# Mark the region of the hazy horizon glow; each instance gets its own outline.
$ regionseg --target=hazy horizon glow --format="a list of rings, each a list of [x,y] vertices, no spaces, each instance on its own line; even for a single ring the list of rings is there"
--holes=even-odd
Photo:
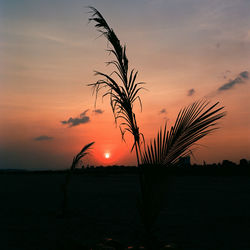
[[[74,155],[78,153],[85,144],[95,141],[90,154],[83,162],[84,164],[105,165],[136,165],[135,155],[130,153],[133,141],[129,134],[125,135],[126,143],[122,141],[119,127],[115,125],[108,98],[102,99],[100,94],[95,107],[95,98],[92,94],[92,89],[86,85],[95,82],[94,70],[112,73],[112,67],[106,67],[105,62],[111,59],[106,51],[108,42],[102,37],[96,39],[99,35],[92,23],[88,24],[88,10],[86,6],[92,5],[102,13],[127,49],[130,69],[135,68],[140,72],[138,80],[146,82],[147,91],[140,92],[143,106],[142,113],[138,104],[135,108],[139,127],[147,141],[155,136],[159,128],[167,121],[169,127],[173,124],[180,109],[196,100],[206,97],[213,102],[219,101],[225,108],[228,114],[219,124],[220,129],[195,146],[192,162],[201,163],[204,159],[207,163],[220,162],[225,159],[237,162],[242,158],[250,159],[250,14],[250,2],[243,0],[207,0],[203,1],[193,0],[164,1],[160,0],[125,1],[97,0],[92,1],[78,0],[69,1],[63,0],[12,1],[0,0],[0,111],[2,118],[0,124],[0,168],[55,169],[61,169],[69,167]],[[110,153],[110,157],[106,159],[104,153]]]

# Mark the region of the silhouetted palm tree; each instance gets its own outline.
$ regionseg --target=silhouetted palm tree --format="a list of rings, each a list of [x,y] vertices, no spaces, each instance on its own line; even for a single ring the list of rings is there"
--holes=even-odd
[[[152,235],[153,226],[161,209],[162,203],[166,188],[167,182],[167,177],[164,171],[165,167],[171,167],[179,165],[179,158],[190,155],[190,147],[194,145],[194,143],[215,130],[216,121],[222,118],[226,113],[222,111],[223,107],[217,107],[219,103],[210,106],[208,101],[196,101],[189,106],[180,111],[174,124],[168,132],[167,127],[161,128],[156,137],[146,148],[142,155],[142,168],[140,181],[141,189],[141,195],[138,200],[138,205],[142,221],[145,227],[148,241],[150,239],[150,235]],[[148,246],[154,244],[153,242],[148,242]]]
[[[139,95],[140,91],[143,87],[141,86],[142,82],[137,83],[136,79],[138,72],[131,70],[129,74],[128,61],[126,54],[126,47],[121,45],[119,40],[114,32],[109,26],[106,21],[97,9],[90,7],[92,16],[88,20],[96,22],[95,26],[107,39],[112,47],[109,51],[116,58],[106,64],[113,64],[116,68],[110,75],[96,71],[95,74],[105,78],[99,80],[95,83],[89,85],[93,86],[97,97],[99,90],[103,88],[107,88],[102,96],[109,96],[111,105],[115,120],[122,119],[123,121],[120,125],[122,136],[124,139],[124,132],[129,131],[134,137],[134,143],[131,151],[136,148],[137,162],[140,169],[140,178],[141,194],[138,200],[138,206],[142,221],[145,227],[147,240],[146,244],[148,249],[157,249],[155,243],[152,239],[152,232],[155,221],[160,211],[166,183],[166,175],[162,170],[166,167],[174,166],[178,164],[178,159],[182,156],[186,156],[190,154],[190,148],[194,143],[215,130],[216,121],[225,116],[225,112],[221,112],[224,107],[218,107],[218,103],[210,105],[208,101],[198,101],[180,111],[178,115],[174,126],[171,127],[170,131],[166,131],[166,126],[160,130],[157,136],[142,152],[141,147],[141,134],[138,127],[133,109],[134,102],[138,99],[141,106],[141,101]],[[119,81],[112,78],[112,73],[118,77]]]

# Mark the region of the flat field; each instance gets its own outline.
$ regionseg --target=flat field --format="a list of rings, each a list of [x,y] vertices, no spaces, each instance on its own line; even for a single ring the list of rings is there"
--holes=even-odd
[[[43,174],[27,173],[11,174],[13,173],[0,174],[0,241],[2,250],[47,250],[76,249],[75,246],[83,244],[88,245],[94,244],[106,237],[115,239],[127,246],[137,241],[141,236],[142,229],[136,206],[136,199],[139,189],[138,175],[109,175],[81,174],[73,175],[71,180],[69,200],[70,214],[67,218],[59,218],[58,213],[62,200],[61,186],[65,178],[64,173],[49,173]],[[166,194],[166,203],[156,224],[157,233],[158,237],[166,242],[173,243],[180,249],[191,250],[204,250],[208,249],[223,250],[250,250],[250,177],[238,176],[217,177],[209,176],[176,176],[171,178],[169,188]]]

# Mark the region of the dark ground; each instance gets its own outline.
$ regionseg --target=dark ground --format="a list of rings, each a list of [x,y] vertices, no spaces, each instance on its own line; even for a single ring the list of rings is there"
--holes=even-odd
[[[70,207],[71,213],[70,217],[63,219],[57,216],[62,200],[61,185],[64,180],[64,174],[13,174],[0,174],[0,238],[2,250],[28,250],[63,249],[62,246],[78,244],[92,244],[106,237],[115,239],[127,245],[132,244],[140,237],[141,227],[136,208],[136,196],[138,192],[138,177],[134,175],[74,175],[71,180],[70,191]],[[199,176],[179,176],[172,178],[171,188],[167,195],[167,205],[160,215],[157,225],[159,237],[167,242],[174,243],[182,249],[189,250],[193,249],[198,250],[214,249],[219,250],[250,250],[250,177],[236,176],[219,177]]]

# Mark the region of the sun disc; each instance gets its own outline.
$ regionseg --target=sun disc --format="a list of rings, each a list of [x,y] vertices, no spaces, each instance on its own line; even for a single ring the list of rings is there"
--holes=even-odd
[[[105,153],[105,155],[104,155],[106,159],[109,159],[110,157],[110,153]]]

